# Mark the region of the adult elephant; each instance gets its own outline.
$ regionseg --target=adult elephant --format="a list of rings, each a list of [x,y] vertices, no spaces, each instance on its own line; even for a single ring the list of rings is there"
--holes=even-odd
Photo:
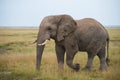
[[[86,65],[84,69],[87,70],[91,70],[93,59],[96,54],[99,57],[100,61],[100,70],[107,70],[107,65],[105,55],[105,51],[106,41],[108,46],[109,41],[109,37],[107,32],[103,26],[100,23],[93,19],[89,18],[87,18],[75,21],[71,16],[67,15],[54,15],[52,16],[48,16],[43,19],[40,25],[38,34],[37,39],[37,46],[36,44],[37,51],[36,49],[37,53],[36,59],[37,57],[36,67],[39,71],[40,67],[42,54],[45,46],[45,43],[51,38],[55,40],[55,48],[57,57],[58,65],[59,68],[62,69],[64,64],[64,56],[66,51],[66,62],[68,66],[77,71],[78,71],[80,67],[79,64],[74,64],[73,61],[75,54],[79,51],[86,51],[88,54],[88,60]],[[108,55],[107,58],[108,60]]]

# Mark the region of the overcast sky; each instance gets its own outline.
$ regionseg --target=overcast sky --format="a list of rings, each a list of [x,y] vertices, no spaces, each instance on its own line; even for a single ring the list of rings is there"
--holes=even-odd
[[[103,25],[108,26],[120,26],[120,0],[0,0],[0,26],[36,26],[34,27],[39,26],[40,23],[42,19],[46,16],[50,15],[67,14],[71,15],[74,19],[79,19],[89,17],[94,18],[103,24]]]

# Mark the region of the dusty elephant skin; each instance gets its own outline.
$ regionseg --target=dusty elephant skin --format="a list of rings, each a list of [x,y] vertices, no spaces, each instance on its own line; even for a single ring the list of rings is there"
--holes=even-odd
[[[107,48],[108,50],[109,42],[109,36],[106,30],[100,23],[93,19],[89,18],[81,19],[82,20],[77,20],[75,21],[71,16],[67,15],[54,15],[52,16],[48,16],[43,19],[39,27],[39,30],[36,42],[37,42],[36,49],[37,54],[36,57],[36,69],[39,70],[40,68],[41,61],[42,55],[45,45],[47,41],[47,40],[54,39],[55,43],[55,48],[57,57],[58,65],[59,69],[63,69],[64,61],[64,56],[66,52],[66,62],[69,67],[77,71],[81,68],[80,67],[78,63],[74,64],[73,61],[75,54],[79,51],[86,51],[88,55],[88,60],[86,65],[84,69],[85,70],[91,70],[92,66],[93,59],[95,56],[96,54],[99,58],[100,62],[100,70],[102,71],[107,70],[107,63],[109,55],[107,53],[107,59],[105,56],[106,49],[105,48],[107,42]]]

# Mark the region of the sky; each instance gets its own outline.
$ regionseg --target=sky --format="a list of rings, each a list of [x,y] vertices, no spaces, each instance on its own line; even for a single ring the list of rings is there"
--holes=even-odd
[[[70,15],[75,19],[89,18],[93,18],[97,20],[105,26],[112,27],[116,26],[120,26],[120,0],[0,0],[0,26],[3,27],[7,26],[12,27],[16,27],[21,26],[21,27],[25,26],[29,27],[35,27],[39,26],[40,23],[45,16],[52,15],[66,14]]]

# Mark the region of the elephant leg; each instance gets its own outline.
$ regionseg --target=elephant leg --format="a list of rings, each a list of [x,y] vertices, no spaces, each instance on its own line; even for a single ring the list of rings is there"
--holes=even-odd
[[[78,64],[73,64],[73,60],[76,53],[70,53],[66,52],[66,62],[68,66],[76,71],[79,71],[80,67],[81,66],[77,63]]]
[[[93,57],[94,59],[95,54],[91,53],[88,52],[88,60],[86,65],[84,69],[83,67],[83,70],[90,71],[91,71],[92,66],[93,62]]]
[[[63,69],[64,61],[64,57],[65,51],[64,47],[60,46],[56,44],[55,46],[57,59],[58,63],[58,67],[60,70]]]
[[[100,70],[102,71],[106,71],[107,69],[107,65],[105,57],[105,51],[106,53],[105,49],[106,51],[105,46],[104,48],[100,50],[97,54],[98,58],[99,56],[100,64]]]

